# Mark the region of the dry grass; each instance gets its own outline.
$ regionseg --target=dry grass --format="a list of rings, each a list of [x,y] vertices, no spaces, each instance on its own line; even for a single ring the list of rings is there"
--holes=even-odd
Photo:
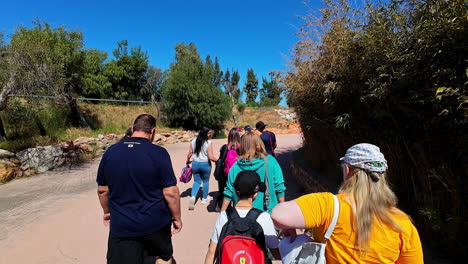
[[[255,128],[255,124],[259,121],[263,121],[270,128],[281,128],[285,127],[287,122],[281,119],[279,115],[274,109],[281,109],[281,107],[276,107],[274,108],[246,108],[238,117],[238,126],[244,128],[247,124]],[[225,127],[229,128],[234,127],[234,123],[232,118],[225,122]]]
[[[87,117],[90,124],[93,129],[73,128],[69,128],[65,130],[63,137],[60,137],[61,140],[71,140],[81,136],[89,137],[93,137],[99,134],[111,134],[109,133],[123,134],[132,124],[135,118],[139,115],[145,113],[157,116],[157,109],[152,105],[118,105],[120,106],[103,104],[80,104],[80,107]],[[158,132],[168,132],[174,130],[173,128],[169,128],[158,122],[157,127]]]

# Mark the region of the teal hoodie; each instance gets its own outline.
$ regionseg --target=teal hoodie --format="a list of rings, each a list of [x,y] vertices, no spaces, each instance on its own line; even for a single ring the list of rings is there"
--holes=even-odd
[[[264,203],[264,192],[259,192],[256,199],[253,202],[253,207],[263,211],[267,211],[270,213],[273,208],[278,204],[278,198],[284,197],[285,193],[285,188],[282,170],[276,159],[272,156],[268,154],[268,181],[270,197],[269,208],[265,208]],[[230,169],[228,175],[227,184],[224,190],[225,200],[233,201],[234,205],[238,203],[238,197],[235,192],[233,185],[238,173],[244,170],[249,170],[256,171],[260,177],[260,178],[264,183],[265,175],[265,168],[264,160],[259,158],[254,158],[251,162],[247,160],[237,160]]]

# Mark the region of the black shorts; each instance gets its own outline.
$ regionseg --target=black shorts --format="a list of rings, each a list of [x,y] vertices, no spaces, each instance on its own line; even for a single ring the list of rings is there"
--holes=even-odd
[[[157,256],[166,262],[172,258],[173,252],[171,237],[171,224],[169,224],[156,232],[151,234],[139,237],[116,237],[109,233],[107,257],[107,264],[139,264],[154,263]]]

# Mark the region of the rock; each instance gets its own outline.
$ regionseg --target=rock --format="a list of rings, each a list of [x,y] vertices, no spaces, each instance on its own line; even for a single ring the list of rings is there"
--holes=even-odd
[[[189,142],[192,140],[189,138],[182,137],[184,138],[180,139],[181,142]]]
[[[90,140],[86,137],[80,137],[76,139],[72,142],[76,145],[85,144],[83,143],[88,143],[89,141]]]
[[[118,134],[114,140],[114,142],[118,142],[122,140],[125,136],[125,134],[120,134],[119,136]]]
[[[22,173],[21,172],[21,171],[17,165],[5,159],[0,159],[0,182],[6,182],[16,177],[20,177]]]
[[[155,134],[153,142],[159,142],[163,140],[164,138],[165,140],[165,136],[164,136],[160,134]]]
[[[86,152],[92,152],[93,150],[93,148],[88,144],[80,144],[79,148],[83,151]]]
[[[100,150],[105,150],[106,148],[106,144],[104,142],[100,141],[99,141],[97,142],[96,143],[96,148]]]
[[[17,155],[18,159],[22,162],[21,169],[26,170],[31,169],[38,173],[41,173],[51,169],[59,167],[65,162],[64,153],[60,145],[54,145],[52,146],[47,146],[43,147],[31,148],[18,152]]]
[[[99,133],[98,138],[100,140],[102,140],[106,137],[104,135],[100,134]]]
[[[177,140],[176,139],[172,137],[165,138],[167,139],[165,142],[165,143],[170,144],[176,143]]]
[[[162,133],[160,134],[166,137],[169,137],[173,134],[169,133]]]
[[[15,154],[9,151],[2,149],[0,149],[0,158],[10,158],[15,156]]]
[[[115,140],[117,137],[117,135],[113,133],[107,135],[106,134],[105,139],[111,142]]]

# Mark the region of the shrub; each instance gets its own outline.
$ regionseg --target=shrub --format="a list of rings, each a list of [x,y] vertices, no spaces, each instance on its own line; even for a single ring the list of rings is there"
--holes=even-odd
[[[311,162],[323,170],[335,167],[338,159],[350,145],[367,141],[381,147],[389,162],[389,172],[402,208],[414,218],[424,241],[444,249],[450,256],[462,256],[468,248],[466,228],[462,222],[467,216],[466,192],[464,188],[468,183],[465,175],[468,170],[468,150],[466,98],[467,69],[466,34],[468,27],[466,16],[468,1],[392,1],[378,5],[369,5],[364,9],[354,10],[345,0],[327,0],[320,17],[309,15],[300,31],[301,40],[296,44],[291,62],[293,69],[284,75],[283,81],[288,88],[288,100],[295,108],[304,134],[306,153],[310,153]],[[318,148],[321,155],[316,155]]]

